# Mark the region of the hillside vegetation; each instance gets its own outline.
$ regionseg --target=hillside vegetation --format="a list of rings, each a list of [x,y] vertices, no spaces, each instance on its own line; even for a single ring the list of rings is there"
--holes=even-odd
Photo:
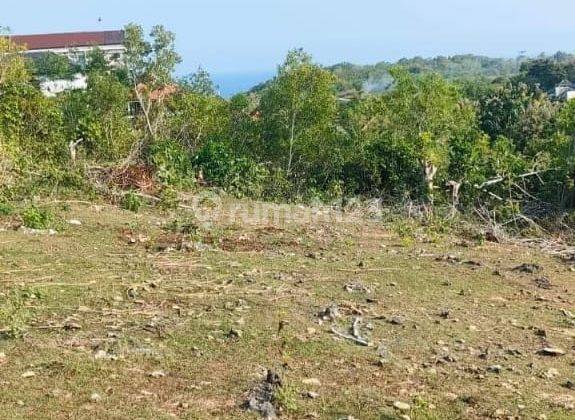
[[[173,76],[179,60],[173,33],[158,25],[147,34],[140,25],[126,26],[126,53],[120,66],[110,66],[101,50],[94,49],[81,67],[53,55],[33,62],[4,36],[0,42],[0,418],[301,418],[394,419],[514,418],[569,419],[575,413],[573,366],[575,329],[573,272],[575,212],[575,101],[563,102],[548,94],[557,83],[574,78],[572,56],[504,61],[472,57],[412,61],[357,70],[347,64],[327,70],[301,49],[290,50],[273,79],[255,91],[223,99],[203,69],[179,80]],[[46,97],[39,87],[39,77],[69,77],[79,70],[87,75],[87,88]],[[365,89],[385,77],[390,89]]]

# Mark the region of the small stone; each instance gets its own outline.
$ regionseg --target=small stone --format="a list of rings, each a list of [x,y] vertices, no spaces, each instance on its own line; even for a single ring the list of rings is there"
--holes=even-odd
[[[503,371],[503,367],[500,365],[491,365],[493,366],[489,366],[487,369],[488,372],[499,374]]]
[[[405,324],[405,319],[401,316],[393,316],[389,321],[390,324],[395,325],[401,326]]]
[[[394,408],[395,408],[401,411],[409,411],[411,410],[411,406],[405,402],[397,401],[393,403]]]
[[[102,399],[101,395],[97,393],[93,392],[90,397],[90,401],[95,402],[100,402]]]
[[[72,219],[68,221],[68,224],[75,226],[81,226],[82,224],[82,222],[78,220],[74,219]]]
[[[544,375],[546,379],[552,379],[560,375],[560,374],[558,370],[554,368],[550,368]]]
[[[157,379],[162,378],[166,376],[166,373],[162,371],[154,371],[150,373],[149,376],[155,379]]]
[[[304,396],[310,399],[316,399],[320,397],[319,393],[311,391],[309,391],[305,393]]]
[[[20,376],[23,378],[31,378],[36,376],[36,373],[33,371],[26,371]]]
[[[537,352],[539,355],[556,357],[558,356],[562,356],[566,354],[565,351],[559,348],[551,347],[545,347]]]
[[[82,329],[82,326],[79,324],[75,322],[67,322],[64,327],[66,331],[67,330],[78,330]]]
[[[319,379],[315,378],[307,378],[302,380],[302,383],[306,385],[321,386],[321,382]]]

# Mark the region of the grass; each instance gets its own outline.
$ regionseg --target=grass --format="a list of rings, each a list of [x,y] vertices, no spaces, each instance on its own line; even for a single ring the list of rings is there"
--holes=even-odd
[[[489,418],[573,418],[574,393],[561,385],[572,378],[574,323],[562,310],[575,311],[573,273],[567,265],[534,249],[511,244],[480,243],[462,246],[457,238],[434,234],[431,242],[415,232],[416,227],[398,222],[388,228],[381,223],[349,215],[337,221],[287,221],[284,216],[298,213],[300,207],[268,206],[284,215],[275,221],[239,220],[228,210],[201,220],[197,215],[216,207],[201,201],[190,212],[142,209],[137,213],[108,206],[72,204],[51,209],[63,220],[80,219],[82,226],[67,226],[52,237],[8,229],[0,233],[0,366],[0,418],[258,418],[241,406],[269,368],[281,374],[283,385],[273,399],[283,418],[327,418],[392,419],[407,414],[416,419]],[[366,348],[333,335],[331,328],[346,332],[358,315],[363,319],[361,331],[374,345]],[[549,290],[537,288],[535,276],[512,271],[524,262],[541,264],[554,287]],[[335,322],[322,321],[317,314],[335,302],[341,315]],[[544,357],[535,353],[546,344],[562,348],[568,353],[561,357]],[[401,412],[392,406],[397,400],[410,404],[410,412]],[[372,293],[345,290],[350,283],[361,284]],[[234,210],[252,208],[253,202],[232,202]],[[437,257],[455,254],[462,262]],[[489,370],[500,364],[500,374]],[[389,321],[400,316],[402,325]]]

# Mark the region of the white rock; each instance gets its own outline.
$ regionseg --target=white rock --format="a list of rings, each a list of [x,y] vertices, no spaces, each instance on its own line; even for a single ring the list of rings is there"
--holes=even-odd
[[[20,376],[23,378],[31,378],[36,376],[36,373],[33,371],[26,371]]]
[[[75,226],[81,226],[82,224],[82,222],[78,220],[74,219],[70,219],[72,220],[68,220],[68,224]]]
[[[411,406],[405,402],[397,401],[393,403],[394,408],[395,408],[401,411],[409,411],[411,410]]]

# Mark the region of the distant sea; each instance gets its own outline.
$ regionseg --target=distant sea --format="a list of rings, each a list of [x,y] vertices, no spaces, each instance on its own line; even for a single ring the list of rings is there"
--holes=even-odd
[[[212,79],[217,86],[221,96],[228,98],[238,93],[249,91],[253,87],[272,78],[276,74],[272,71],[266,71],[268,72],[222,73],[219,74],[215,73],[211,75]]]

